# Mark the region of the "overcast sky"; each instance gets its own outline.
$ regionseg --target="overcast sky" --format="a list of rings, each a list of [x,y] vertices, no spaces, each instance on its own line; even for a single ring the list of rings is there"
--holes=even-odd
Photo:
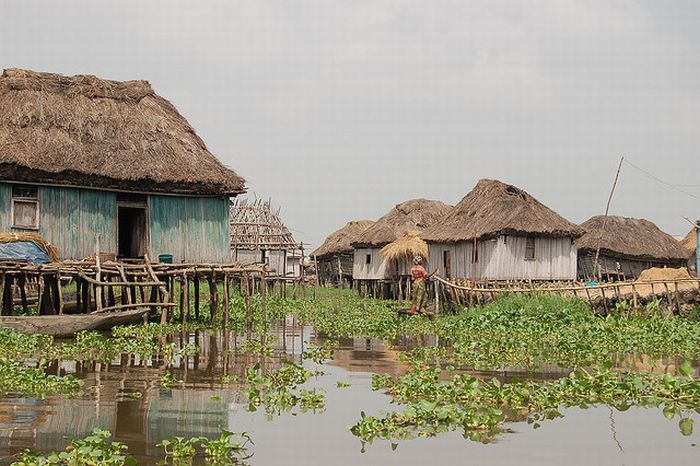
[[[217,1],[62,1],[0,0],[0,67],[19,67],[65,74],[92,74],[115,80],[146,79],[187,118],[215,155],[246,178],[250,192],[281,205],[283,218],[299,239],[316,247],[327,234],[353,219],[376,219],[397,203],[417,196],[457,203],[482,178],[495,178],[519,186],[577,224],[603,211],[620,156],[692,195],[700,197],[700,159],[700,1],[578,1],[285,0]],[[700,217],[700,200],[652,180],[631,166],[624,165],[611,213],[648,218],[673,235],[684,235],[690,227],[681,216]]]

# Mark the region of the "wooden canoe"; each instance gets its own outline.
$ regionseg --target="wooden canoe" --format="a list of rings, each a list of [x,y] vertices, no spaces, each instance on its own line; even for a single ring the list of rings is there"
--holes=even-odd
[[[143,315],[147,313],[149,309],[136,309],[132,310],[99,314],[56,315],[38,316],[0,316],[0,327],[9,328],[26,334],[44,334],[59,337],[69,337],[80,331],[95,330],[106,330],[118,325],[127,325],[143,321]]]

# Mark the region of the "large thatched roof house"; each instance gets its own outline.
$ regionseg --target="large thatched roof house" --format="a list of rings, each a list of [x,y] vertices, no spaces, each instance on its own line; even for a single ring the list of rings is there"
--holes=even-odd
[[[339,283],[352,280],[353,256],[352,241],[375,223],[370,220],[359,220],[346,223],[343,227],[329,235],[325,240],[322,245],[311,253],[311,257],[315,258],[318,268],[318,274],[319,280],[323,283]]]
[[[605,279],[614,279],[637,278],[642,271],[651,267],[681,267],[687,265],[687,254],[679,242],[671,236],[665,233],[649,220],[616,216],[607,216],[600,215],[593,217],[580,225],[587,233],[577,240],[578,256],[578,270],[579,278],[586,279],[597,277],[599,272],[594,270],[595,252],[600,247],[598,263],[600,274]]]
[[[576,274],[576,248],[573,240],[583,233],[581,229],[544,205],[522,189],[495,180],[482,179],[471,192],[462,199],[449,214],[423,233],[423,238],[429,245],[429,270],[437,268],[440,275],[450,278],[466,278],[474,280],[553,280],[574,279]]]
[[[37,230],[57,247],[62,258],[79,259],[94,253],[96,234],[101,236],[101,250],[125,257],[156,256],[171,253],[175,261],[220,262],[229,260],[229,234],[228,211],[229,198],[245,191],[244,179],[220,163],[170,102],[157,95],[146,81],[110,81],[91,76],[64,77],[60,75],[8,68],[0,78],[0,231]]]
[[[686,236],[681,240],[681,244],[685,250],[688,256],[688,269],[697,272],[697,240],[698,234],[696,228],[692,228]]]
[[[353,241],[354,254],[353,273],[353,280],[379,280],[392,279],[409,273],[411,264],[409,260],[389,261],[379,251],[388,244],[402,237],[407,231],[412,230],[421,232],[433,225],[448,213],[453,208],[441,201],[421,199],[413,199],[397,205]]]

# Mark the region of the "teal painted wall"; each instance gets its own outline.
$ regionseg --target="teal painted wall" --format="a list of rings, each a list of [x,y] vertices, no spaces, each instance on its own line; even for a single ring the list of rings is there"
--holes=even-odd
[[[152,195],[149,199],[150,237],[150,256],[154,261],[162,253],[173,253],[175,262],[211,262],[215,263],[230,262],[230,251],[228,198],[160,196]],[[100,234],[101,251],[117,253],[117,194],[112,192],[63,187],[49,187],[39,186],[38,190],[39,206],[39,233],[56,246],[62,259],[79,259],[94,255],[96,234]],[[0,231],[11,231],[11,184],[0,183]]]
[[[10,184],[0,183],[0,231],[9,231],[11,226],[11,194],[12,192]]]
[[[230,248],[228,199],[204,197],[180,197],[151,195],[149,199],[151,234],[151,252],[154,259],[160,254],[168,253],[173,255],[174,262],[210,262],[215,263],[230,262]]]

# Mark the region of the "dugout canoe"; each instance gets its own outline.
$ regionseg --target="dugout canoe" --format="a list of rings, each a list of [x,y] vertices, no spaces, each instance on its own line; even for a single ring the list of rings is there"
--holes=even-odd
[[[111,312],[100,314],[91,314],[32,316],[0,316],[0,326],[28,334],[43,334],[58,337],[69,337],[81,331],[96,330],[107,330],[118,325],[127,325],[143,321],[143,315],[147,313],[149,309],[135,309],[125,311]]]

